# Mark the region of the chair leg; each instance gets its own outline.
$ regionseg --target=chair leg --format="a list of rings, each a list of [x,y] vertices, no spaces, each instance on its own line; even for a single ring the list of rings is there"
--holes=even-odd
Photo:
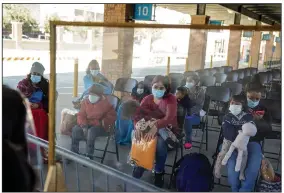
[[[200,154],[203,144],[204,137],[205,131],[205,130],[203,128],[202,135],[199,148],[199,152]]]
[[[206,139],[206,152],[208,149],[208,127],[205,127]]]
[[[103,163],[106,155],[109,143],[111,135],[110,137],[110,134],[107,138],[107,143],[104,150],[103,156],[101,162],[102,163]]]
[[[172,167],[171,176],[170,174],[170,179],[168,187],[168,189],[170,189],[172,184],[172,180],[174,172],[175,167],[176,165],[178,152],[178,148],[176,148],[175,157],[174,162]]]
[[[116,153],[117,160],[119,163],[119,152],[117,143],[115,143]]]

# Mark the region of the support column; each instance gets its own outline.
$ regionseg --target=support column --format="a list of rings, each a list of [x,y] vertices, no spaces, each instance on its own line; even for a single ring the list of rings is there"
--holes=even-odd
[[[11,22],[12,26],[12,39],[15,40],[16,49],[21,49],[22,47],[21,48],[22,38],[22,27],[23,23],[21,22]]]
[[[188,59],[189,71],[193,71],[201,69],[204,69],[205,63],[206,52],[207,38],[207,34],[208,30],[199,30],[191,29],[190,32],[189,44],[188,53]],[[191,24],[208,24],[209,20],[210,17],[205,15],[206,5],[207,4],[197,4],[197,11],[196,15],[192,15],[191,18]]]
[[[235,30],[231,30],[230,33],[228,49],[228,54],[227,59],[230,67],[231,65],[235,71],[235,69],[238,69],[239,65],[240,56],[240,52],[241,38],[242,32],[241,30],[237,31]],[[241,14],[237,13],[235,13],[234,21],[234,25],[240,25],[241,18]]]
[[[282,52],[281,47],[281,40],[280,42],[276,42],[276,46],[274,55],[276,56],[273,58],[276,58],[276,60],[281,60],[282,53],[280,52]],[[282,41],[282,39],[281,34],[280,32],[278,38],[279,36]]]
[[[102,71],[105,76],[114,84],[117,79],[123,77],[131,77],[132,71],[133,42],[134,38],[134,28],[106,28],[105,26],[103,34],[103,41],[102,64]],[[133,6],[130,4],[104,4],[104,22],[117,22],[121,23],[124,22],[128,22],[128,17],[132,15],[133,11]]]
[[[252,41],[251,39],[250,54],[252,62],[252,66],[250,67],[258,68],[259,60],[260,47],[261,43],[262,32],[260,31],[254,31],[253,34]],[[261,22],[257,21],[256,24],[256,26],[260,26],[261,24]]]

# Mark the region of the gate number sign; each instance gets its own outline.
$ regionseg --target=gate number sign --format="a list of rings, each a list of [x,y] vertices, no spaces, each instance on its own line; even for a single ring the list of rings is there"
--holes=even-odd
[[[137,20],[152,20],[152,4],[135,4],[134,7],[135,11],[134,9],[134,19]]]

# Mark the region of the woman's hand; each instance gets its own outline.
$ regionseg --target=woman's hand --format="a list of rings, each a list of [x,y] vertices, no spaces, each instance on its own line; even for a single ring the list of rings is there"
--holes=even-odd
[[[146,142],[150,141],[155,138],[156,134],[157,134],[157,130],[158,130],[155,124],[153,122],[150,127],[152,128],[149,130],[150,131],[146,133],[144,137],[145,141],[148,141]]]
[[[143,134],[142,133],[140,130],[135,130],[134,133],[135,139],[138,141],[140,141],[142,137]]]
[[[40,106],[36,103],[29,103],[31,104],[31,108],[34,109],[40,108],[38,107]]]

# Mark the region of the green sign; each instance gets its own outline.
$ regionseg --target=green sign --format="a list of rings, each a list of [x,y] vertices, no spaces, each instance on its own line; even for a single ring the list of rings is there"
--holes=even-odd
[[[281,41],[280,37],[276,37],[275,42],[280,43],[278,42],[282,42]]]
[[[270,40],[271,35],[269,34],[263,34],[262,39],[263,40],[267,41]]]
[[[252,37],[253,36],[253,32],[251,31],[244,31],[243,33],[243,37]]]

